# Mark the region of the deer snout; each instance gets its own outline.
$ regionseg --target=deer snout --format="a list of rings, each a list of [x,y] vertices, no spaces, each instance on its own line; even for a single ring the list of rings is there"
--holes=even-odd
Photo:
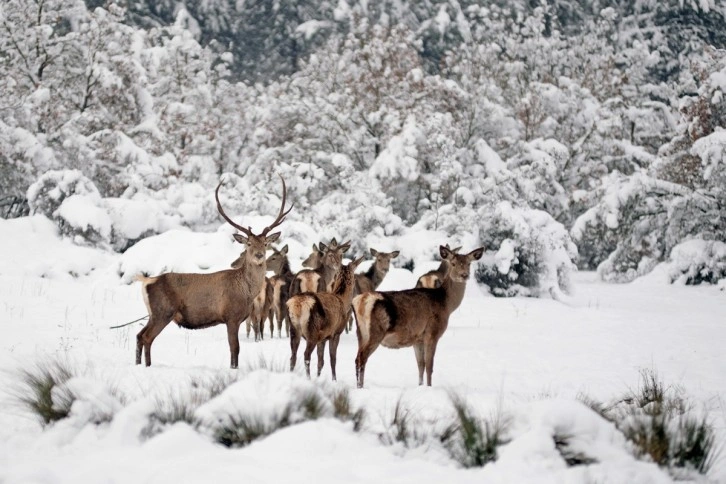
[[[255,257],[258,261],[264,259],[265,255],[264,253],[260,252],[256,253],[255,252]]]

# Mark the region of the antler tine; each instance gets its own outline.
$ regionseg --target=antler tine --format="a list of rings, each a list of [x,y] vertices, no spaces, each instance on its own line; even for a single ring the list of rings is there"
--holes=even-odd
[[[283,188],[282,200],[280,210],[277,217],[274,222],[263,230],[261,235],[264,236],[270,231],[282,223],[282,222],[292,209],[295,205],[293,203],[287,211],[284,211],[286,202],[286,185],[284,180],[281,175],[277,174],[280,176],[282,182]]]
[[[248,236],[252,236],[253,235],[252,231],[248,228],[243,227],[234,222],[231,218],[227,216],[222,207],[218,195],[220,187],[225,183],[221,180],[215,191],[215,197],[218,211],[223,218],[231,225]]]

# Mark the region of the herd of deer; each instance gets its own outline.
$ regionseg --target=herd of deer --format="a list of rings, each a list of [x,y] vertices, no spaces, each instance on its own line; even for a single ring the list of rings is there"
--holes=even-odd
[[[197,329],[226,324],[232,368],[238,368],[239,332],[242,321],[248,321],[247,335],[253,327],[256,339],[263,337],[263,322],[269,318],[271,337],[274,333],[274,320],[281,337],[283,320],[291,345],[290,368],[294,369],[301,337],[306,340],[304,359],[306,374],[310,377],[310,360],[313,349],[317,348],[318,376],[324,367],[324,344],[328,341],[332,377],[335,381],[337,348],[342,333],[350,329],[352,322],[351,311],[355,314],[358,351],[355,361],[357,387],[363,387],[366,362],[379,345],[394,348],[413,346],[419,371],[419,385],[423,384],[424,370],[430,387],[437,344],[447,327],[449,316],[461,304],[472,261],[482,258],[483,247],[463,255],[445,245],[440,247],[441,266],[420,277],[415,288],[397,291],[376,291],[389,269],[391,260],[399,255],[398,251],[385,253],[370,249],[376,261],[365,274],[356,274],[355,270],[364,258],[358,258],[346,265],[342,264],[343,255],[350,247],[350,243],[339,244],[335,238],[328,244],[313,245],[313,253],[302,263],[306,268],[296,274],[291,271],[286,246],[279,250],[270,246],[280,238],[280,232],[269,233],[280,225],[292,208],[285,210],[287,192],[283,179],[282,203],[276,219],[259,234],[234,222],[224,211],[219,200],[220,182],[215,191],[218,212],[227,222],[242,233],[234,234],[234,239],[247,247],[233,264],[231,269],[205,274],[168,272],[155,277],[136,276],[142,283],[142,294],[149,313],[149,321],[137,336],[136,364],[140,364],[143,350],[146,367],[151,365],[151,345],[160,332],[172,321],[185,328]],[[276,274],[269,279],[265,277],[268,269]],[[274,251],[270,257],[266,257],[266,250]]]

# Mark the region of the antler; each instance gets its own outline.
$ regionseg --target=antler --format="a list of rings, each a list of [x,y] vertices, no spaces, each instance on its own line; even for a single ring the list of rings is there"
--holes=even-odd
[[[218,211],[223,218],[231,225],[249,237],[254,235],[249,227],[247,228],[241,226],[234,222],[230,217],[226,215],[221,205],[218,194],[220,187],[225,183],[221,180],[215,191],[215,198],[217,203],[217,207]]]
[[[273,229],[282,223],[287,214],[291,211],[294,206],[294,204],[286,211],[284,211],[286,200],[286,185],[284,179],[280,176],[283,186],[282,204],[277,217],[273,223],[269,226],[265,227],[260,235],[265,236]],[[224,211],[221,205],[218,194],[220,187],[225,183],[221,180],[215,191],[215,196],[218,211],[223,218],[231,225],[249,237],[254,235],[250,227],[246,228],[234,222]]]
[[[287,214],[291,211],[294,206],[294,204],[286,211],[284,211],[285,206],[286,202],[286,185],[284,180],[280,174],[281,182],[282,180],[283,189],[282,200],[280,210],[277,217],[270,226],[265,227],[260,236],[266,236],[268,233],[270,231],[282,223]]]

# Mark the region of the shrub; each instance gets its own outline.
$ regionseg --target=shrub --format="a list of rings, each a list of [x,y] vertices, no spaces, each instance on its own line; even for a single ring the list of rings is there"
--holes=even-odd
[[[614,420],[617,427],[634,446],[637,457],[644,457],[663,467],[667,467],[673,475],[683,471],[695,471],[705,475],[714,463],[717,454],[714,429],[705,416],[701,417],[695,416],[688,401],[683,397],[680,389],[672,387],[665,387],[653,370],[642,370],[640,386],[634,391],[630,391],[613,409]]]
[[[67,393],[54,391],[74,376],[74,372],[68,363],[60,360],[45,359],[38,362],[29,369],[21,369],[20,374],[20,385],[16,392],[16,397],[23,407],[33,415],[39,419],[42,425],[46,426],[64,418],[68,417],[73,401],[73,395]]]
[[[449,452],[452,458],[465,467],[480,467],[497,460],[497,448],[509,442],[506,437],[509,421],[499,411],[487,419],[482,419],[476,416],[473,411],[460,396],[452,394],[451,398],[455,413],[455,422],[441,435],[441,440]]]
[[[509,202],[500,202],[493,213],[480,214],[482,222],[479,231],[480,240],[486,248],[499,248],[494,255],[485,257],[479,264],[475,272],[476,281],[488,286],[491,293],[496,296],[532,295],[549,294],[556,298],[561,292],[569,290],[569,273],[575,269],[574,261],[577,256],[577,249],[564,227],[544,211],[513,207]]]
[[[669,274],[670,282],[678,282],[693,285],[704,283],[716,284],[720,280],[726,278],[726,243],[715,241],[708,241],[700,239],[695,239],[681,243],[672,249],[670,257],[671,262]]]

